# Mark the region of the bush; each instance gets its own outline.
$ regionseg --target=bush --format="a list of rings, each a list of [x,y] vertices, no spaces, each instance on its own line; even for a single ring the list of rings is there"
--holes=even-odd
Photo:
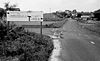
[[[1,21],[0,24],[0,60],[5,61],[9,60],[10,61],[15,57],[16,57],[20,60],[18,61],[47,61],[49,58],[54,47],[53,44],[54,43],[50,40],[52,40],[49,36],[43,35],[43,36],[42,40],[40,35],[41,34],[39,34],[32,32],[28,32],[27,30],[27,33],[23,27],[19,27],[14,24],[10,24],[8,27],[8,23],[3,21]]]

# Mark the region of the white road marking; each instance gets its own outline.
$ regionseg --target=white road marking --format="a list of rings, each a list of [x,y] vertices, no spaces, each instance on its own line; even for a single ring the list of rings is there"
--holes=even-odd
[[[90,41],[90,43],[95,44],[93,41]]]

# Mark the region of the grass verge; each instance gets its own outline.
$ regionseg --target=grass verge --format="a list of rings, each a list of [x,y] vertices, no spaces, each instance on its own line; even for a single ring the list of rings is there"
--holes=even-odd
[[[100,35],[100,21],[95,21],[95,23],[88,23],[84,21],[85,22],[78,22],[82,24],[79,24],[83,27],[85,28],[83,29],[86,29],[92,32],[96,33]]]

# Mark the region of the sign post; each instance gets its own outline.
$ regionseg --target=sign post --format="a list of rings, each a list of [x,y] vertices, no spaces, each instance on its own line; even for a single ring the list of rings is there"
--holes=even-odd
[[[41,40],[42,38],[42,22],[40,22],[40,28]]]

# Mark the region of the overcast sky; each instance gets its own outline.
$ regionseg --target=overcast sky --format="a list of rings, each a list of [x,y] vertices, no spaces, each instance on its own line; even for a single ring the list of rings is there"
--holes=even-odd
[[[65,10],[71,10],[76,9],[78,11],[93,11],[99,9],[100,9],[100,3],[99,5],[100,1],[100,0],[0,0],[0,7],[3,7],[5,2],[9,2],[8,1],[12,3],[10,4],[17,4],[19,8],[23,11],[24,10],[25,11],[30,10],[34,11],[38,11],[51,12],[49,11],[53,12],[51,11]]]

